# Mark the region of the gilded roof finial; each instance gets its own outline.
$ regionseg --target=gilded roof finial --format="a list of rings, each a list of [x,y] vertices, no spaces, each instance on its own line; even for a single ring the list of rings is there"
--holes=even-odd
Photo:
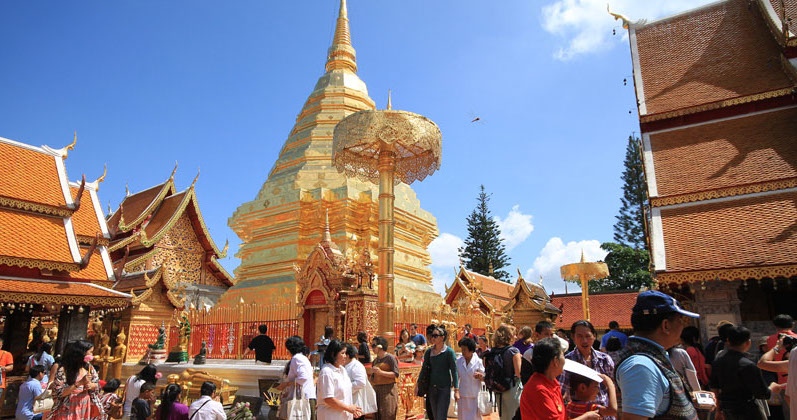
[[[352,46],[349,28],[349,23],[347,15],[347,5],[346,0],[341,0],[340,3],[339,15],[337,19],[336,28],[331,47],[328,50],[328,56],[326,66],[326,71],[339,70],[347,70],[353,72],[357,71],[355,50]]]
[[[225,258],[227,254],[229,246],[229,240],[227,239],[223,248],[220,253],[219,258]]]
[[[540,274],[540,278],[539,285],[542,286],[543,284],[543,276],[544,275]]]
[[[172,180],[173,180],[176,173],[177,167],[178,167],[178,163],[179,162],[175,161],[175,165],[169,179]]]
[[[523,279],[523,277],[521,273],[521,271],[519,267],[517,267],[518,277],[519,275],[519,280],[522,279]]]
[[[75,130],[74,135],[73,142],[65,147],[57,151],[61,154],[62,159],[66,159],[68,154],[68,151],[73,150],[76,144],[77,139],[76,135],[76,131]]]
[[[129,197],[131,194],[129,189],[128,182],[126,182],[125,187],[125,191],[126,197]]]
[[[389,89],[387,105],[387,110],[391,110],[392,108],[392,93],[390,89]]]
[[[105,181],[104,180],[107,174],[107,162],[104,166],[104,171],[102,175],[93,182],[92,181],[91,186],[96,190],[94,191],[98,191],[100,182],[101,183]]]
[[[490,260],[489,263],[489,268],[488,268],[490,276],[492,276],[494,272],[494,270],[492,260]]]
[[[610,15],[614,17],[615,20],[621,20],[623,23],[623,28],[625,29],[629,29],[630,21],[627,17],[621,14],[611,12],[609,4],[607,2],[607,11]]]
[[[329,221],[329,213],[328,209],[326,209],[325,214],[325,224],[322,241],[328,243],[332,242],[331,241],[331,235]]]
[[[200,174],[200,170],[198,166],[198,170],[196,175],[190,187],[192,189],[194,188],[196,183],[198,179]]]
[[[585,257],[584,252],[582,247],[581,252],[581,257],[580,261],[581,263],[585,263],[586,261],[585,262]]]
[[[107,207],[108,210],[107,211],[108,215],[110,215],[112,211],[111,204],[110,200],[108,200]]]

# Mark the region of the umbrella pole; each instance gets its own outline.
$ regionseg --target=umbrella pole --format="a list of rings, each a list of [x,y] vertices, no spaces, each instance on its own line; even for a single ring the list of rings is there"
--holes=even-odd
[[[582,275],[581,283],[582,293],[583,320],[584,319],[588,321],[590,320],[589,301],[588,282],[586,276]]]
[[[394,279],[394,199],[395,154],[391,151],[382,150],[379,156],[378,164],[379,178],[379,237],[378,260],[379,327],[380,335],[385,338],[391,345],[395,342],[394,323],[395,316]]]

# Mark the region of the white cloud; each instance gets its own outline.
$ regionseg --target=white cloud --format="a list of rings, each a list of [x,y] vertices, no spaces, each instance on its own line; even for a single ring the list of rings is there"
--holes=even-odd
[[[448,233],[442,233],[430,243],[428,248],[432,261],[432,281],[434,290],[442,295],[445,295],[445,286],[449,285],[453,282],[454,274],[454,269],[459,266],[459,261],[458,250],[464,243],[462,239],[455,235]]]
[[[548,32],[561,37],[566,44],[555,50],[554,57],[563,61],[578,55],[608,49],[619,43],[627,43],[627,34],[621,26],[621,22],[614,20],[606,11],[607,0],[558,0],[542,7],[542,27]],[[649,21],[701,6],[715,0],[610,0],[610,4],[613,12],[623,14],[632,20],[645,19]],[[612,36],[613,27],[616,31],[616,36]]]
[[[581,253],[583,250],[586,261],[594,261],[603,260],[608,253],[600,248],[600,242],[597,240],[590,240],[572,241],[565,244],[561,238],[557,237],[551,237],[543,248],[533,264],[533,268],[527,270],[525,278],[531,281],[537,281],[541,274],[544,280],[544,284],[549,292],[552,290],[560,294],[564,289],[564,284],[560,274],[560,266],[580,261]],[[579,287],[574,285],[570,290],[577,291]]]
[[[494,219],[501,231],[500,235],[504,242],[507,250],[511,250],[525,241],[532,232],[534,228],[533,224],[531,223],[532,215],[528,214],[523,214],[519,209],[519,205],[514,205],[505,219],[495,216]]]
[[[453,282],[455,273],[453,269],[445,270],[440,270],[432,269],[432,283],[434,291],[438,293],[442,296],[445,296],[446,290],[446,286],[450,286]]]

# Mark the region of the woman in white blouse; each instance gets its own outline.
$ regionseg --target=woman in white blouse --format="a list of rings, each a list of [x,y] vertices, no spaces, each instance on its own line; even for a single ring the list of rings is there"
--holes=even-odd
[[[457,409],[457,416],[458,420],[481,420],[482,417],[479,412],[478,403],[478,397],[485,370],[481,359],[475,354],[476,346],[475,341],[469,338],[463,338],[459,343],[460,349],[462,355],[457,359],[456,363],[459,379],[459,399]]]
[[[354,405],[365,409],[367,374],[365,367],[358,359],[358,351],[352,344],[348,343],[346,345],[346,354],[348,362],[346,363],[345,368],[352,384],[352,398]]]
[[[317,420],[350,420],[354,417],[362,417],[362,409],[352,403],[352,384],[344,364],[347,358],[346,349],[339,340],[331,340],[325,352],[322,367],[317,380],[317,395],[318,399]]]
[[[302,338],[298,336],[292,336],[287,339],[285,344],[286,349],[293,355],[288,365],[288,370],[286,379],[276,388],[282,390],[290,385],[301,387],[301,397],[310,400],[311,413],[315,412],[316,408],[316,387],[313,380],[313,368],[311,363],[304,353],[305,344]]]

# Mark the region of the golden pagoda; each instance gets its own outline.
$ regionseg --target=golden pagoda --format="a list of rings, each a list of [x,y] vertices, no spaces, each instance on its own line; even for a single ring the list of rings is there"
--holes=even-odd
[[[221,304],[234,305],[244,295],[247,302],[268,304],[294,301],[297,297],[294,264],[301,266],[320,239],[324,226],[324,216],[328,210],[332,237],[344,253],[349,255],[360,254],[367,249],[371,255],[377,255],[378,223],[378,186],[338,172],[332,164],[333,130],[339,121],[355,112],[375,109],[375,103],[368,95],[366,84],[358,77],[355,51],[351,43],[346,1],[341,0],[334,38],[328,51],[325,72],[319,79],[306,102],[281,150],[280,155],[254,200],[240,205],[227,223],[244,242],[236,255],[242,262],[235,271],[236,283],[220,300]],[[395,187],[395,296],[407,296],[411,302],[437,304],[441,300],[431,286],[430,256],[427,247],[438,234],[436,219],[428,212],[422,209],[414,191],[407,184],[401,183]]]

